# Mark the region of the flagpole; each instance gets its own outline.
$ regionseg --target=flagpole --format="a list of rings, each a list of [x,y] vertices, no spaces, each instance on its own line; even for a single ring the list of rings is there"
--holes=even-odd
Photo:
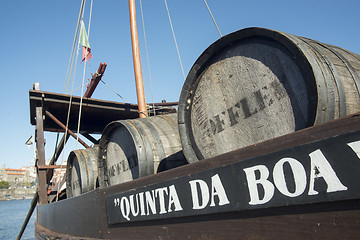
[[[139,48],[139,44],[137,30],[136,15],[135,4],[135,0],[129,0],[130,25],[131,31],[132,47],[133,55],[134,69],[136,85],[137,96],[139,113],[139,117],[142,118],[148,117],[145,100],[144,88],[141,69],[140,53]]]

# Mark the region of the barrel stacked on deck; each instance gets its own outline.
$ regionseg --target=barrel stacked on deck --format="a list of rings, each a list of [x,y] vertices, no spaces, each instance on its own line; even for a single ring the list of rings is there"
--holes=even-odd
[[[204,159],[280,136],[308,127],[360,111],[360,56],[343,49],[302,37],[263,28],[248,28],[233,33],[221,38],[206,49],[191,68],[181,92],[177,114],[114,122],[106,126],[100,141],[98,154],[94,157],[97,164],[97,174],[92,174],[93,178],[98,179],[101,187],[117,184]],[[68,176],[68,180],[86,185],[82,178],[90,177],[92,170],[82,174],[84,166],[79,163],[79,153],[73,152],[70,156]],[[73,196],[93,189],[87,185],[77,192],[71,189],[71,182],[66,185]],[[87,182],[97,182],[92,179]]]

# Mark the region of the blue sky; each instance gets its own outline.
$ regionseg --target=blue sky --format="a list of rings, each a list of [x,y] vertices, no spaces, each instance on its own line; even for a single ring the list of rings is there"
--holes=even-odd
[[[33,165],[33,149],[26,147],[24,143],[34,132],[34,127],[30,125],[28,90],[34,82],[39,82],[42,90],[52,92],[63,93],[71,50],[80,6],[80,0],[14,0],[1,2],[2,13],[0,17],[1,34],[0,43],[0,67],[2,74],[1,112],[0,165],[13,168],[18,168],[25,165]],[[223,35],[248,27],[264,27],[306,37],[341,47],[360,54],[360,17],[359,13],[360,5],[359,0],[337,1],[332,0],[274,1],[255,0],[251,1],[227,0],[207,0],[212,12]],[[90,74],[96,71],[101,61],[108,64],[103,80],[119,93],[123,98],[132,103],[136,102],[135,87],[131,51],[128,6],[128,0],[94,0],[89,38],[93,56],[86,68],[85,79],[90,78]],[[151,95],[139,2],[137,1],[138,26],[145,88],[147,101],[159,102],[163,99],[170,101],[178,101],[184,79],[181,70],[164,2],[163,0],[142,0],[150,66],[153,93]],[[209,45],[218,39],[219,35],[202,0],[183,1],[167,0],[184,68],[185,76],[197,58]],[[123,101],[104,85],[100,83],[93,96],[95,98],[116,101]],[[50,158],[53,152],[55,141],[54,134],[46,134],[46,159]],[[75,89],[81,85],[83,68],[78,57],[77,71],[74,80]],[[88,28],[89,11],[91,0],[87,0],[84,17],[85,24]],[[66,160],[68,151],[74,146],[73,142],[63,157],[58,160]],[[81,91],[73,93],[79,96]]]

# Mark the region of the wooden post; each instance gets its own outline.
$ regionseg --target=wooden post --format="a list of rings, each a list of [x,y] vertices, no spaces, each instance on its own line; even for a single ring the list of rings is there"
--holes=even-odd
[[[129,0],[130,23],[131,32],[132,44],[133,57],[136,86],[137,95],[139,112],[139,118],[143,118],[147,117],[147,113],[145,99],[144,88],[142,76],[141,67],[140,55],[138,37],[137,30],[136,15],[135,4],[135,0]]]
[[[45,141],[44,141],[43,120],[43,108],[41,107],[36,107],[36,138],[37,160],[37,166],[41,165],[45,165],[45,152],[44,147]],[[46,204],[48,203],[47,196],[47,190],[46,173],[46,169],[38,169],[38,184],[39,200],[39,204]]]

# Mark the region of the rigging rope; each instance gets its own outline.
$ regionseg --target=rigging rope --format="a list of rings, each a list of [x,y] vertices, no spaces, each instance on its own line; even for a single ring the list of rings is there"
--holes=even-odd
[[[72,58],[68,81],[67,85],[70,83],[69,82],[73,63],[75,58],[75,63],[73,74],[73,78],[72,82],[70,98],[69,103],[67,118],[66,123],[66,130],[64,134],[64,139],[67,139],[67,134],[70,116],[72,102],[74,85],[76,72],[77,65],[77,61],[79,45],[78,37],[79,33],[79,28],[81,20],[82,19],[83,19],[84,12],[83,10],[85,6],[86,0],[82,0],[79,16],[76,29],[77,31],[75,34],[75,40],[76,48],[74,52],[72,54]],[[64,155],[62,155],[62,159],[61,162],[62,164],[63,160]],[[68,86],[67,86],[66,93],[68,93]],[[75,56],[75,52],[76,54],[76,58]]]
[[[207,0],[204,0],[204,4],[205,3],[210,15],[211,15],[213,21],[220,35],[221,38],[222,36],[222,35],[216,22],[214,17],[213,16],[213,15],[206,1]]]
[[[185,81],[185,75],[181,59],[177,43],[173,27],[170,15],[169,9],[167,3],[167,2],[168,1],[164,0],[165,3],[168,16],[171,28],[174,40],[177,51],[178,56],[180,63],[183,76],[183,77]]]
[[[83,17],[84,13],[83,11],[86,1],[87,0],[82,0],[80,12],[76,30],[78,30],[77,31],[75,35],[76,39],[76,57],[74,57],[75,55],[75,50],[72,54],[72,58],[70,70],[69,74],[69,78],[67,83],[66,94],[68,91],[68,87],[74,59],[76,60],[78,56],[78,47],[79,49],[78,35],[80,22]],[[67,135],[71,109],[73,94],[72,94],[74,86],[75,76],[77,64],[77,61],[75,61],[72,84],[68,110],[67,118],[66,123],[66,128],[64,134],[64,139],[65,143],[64,144],[64,148],[67,139]],[[58,187],[56,193],[56,201],[58,201],[59,193],[61,184],[58,184]],[[62,171],[62,167],[64,159],[64,154],[62,154],[60,172]]]
[[[146,52],[147,61],[149,76],[150,87],[151,93],[152,102],[154,103],[154,98],[152,84],[151,74],[150,67],[148,51],[146,35],[145,29],[144,18],[143,14],[142,1],[140,0],[140,6],[141,14],[143,29],[144,40]],[[154,114],[155,115],[156,115],[155,110],[155,108],[153,104]]]
[[[80,103],[79,114],[77,130],[76,148],[76,149],[78,148],[79,138],[80,131],[81,119],[82,111],[83,93],[84,88],[85,82],[84,84],[85,80],[86,65],[86,61],[85,59],[84,65],[83,76],[82,83],[81,94]],[[90,35],[90,30],[91,20],[92,14],[93,0],[91,0],[90,12],[89,17],[88,30],[88,34],[87,32],[88,38]]]
[[[68,87],[72,70],[73,63],[76,50],[77,46],[78,36],[81,17],[83,15],[83,11],[85,4],[86,0],[82,0],[79,13],[76,29],[73,42],[73,45],[69,60],[67,72],[67,77],[65,81],[63,93],[67,93],[68,89]]]
[[[70,97],[66,125],[66,127],[64,135],[64,141],[66,141],[69,122],[71,109],[73,93],[77,63],[78,54],[79,48],[79,43],[78,39],[80,22],[83,18],[84,14],[83,10],[85,6],[86,0],[82,0],[76,30],[73,46],[73,50],[71,54],[71,62],[69,75],[67,81],[66,94],[68,91],[68,87],[71,74],[72,70],[72,66],[75,58],[75,64],[73,74],[73,78]],[[79,116],[78,127],[78,132],[76,142],[76,147],[77,149],[78,140],[80,119],[81,115],[82,101],[82,97],[84,82],[86,63],[84,63],[84,69],[82,86],[82,90],[80,104]],[[61,183],[60,185],[59,183],[58,186],[56,197],[56,201],[58,201],[59,192]],[[64,154],[62,154],[60,171],[62,171],[62,169],[64,158]],[[91,19],[91,15],[93,0],[92,0],[91,5],[89,22]],[[90,23],[89,25],[89,30],[90,28]],[[76,53],[76,58],[75,55],[75,51]]]
[[[80,22],[81,21],[86,0],[82,0],[79,12],[77,24],[73,42],[73,47],[70,56],[68,68],[67,73],[67,78],[64,85],[64,93],[67,93],[69,85],[71,73],[72,73],[72,68],[74,60],[77,47],[78,43],[78,37]],[[74,91],[71,91],[69,103],[68,112],[67,116],[66,129],[64,133],[64,145],[67,139],[67,131],[69,123],[70,111],[72,103],[72,92]],[[62,154],[62,158],[61,163],[63,162],[64,154]],[[75,71],[74,69],[74,74],[73,79],[75,78]],[[74,80],[73,81],[72,86],[72,90],[73,88]],[[75,63],[75,70],[76,68],[76,61]],[[57,199],[58,201],[58,196]]]
[[[130,103],[125,99],[118,93],[108,85],[101,79],[99,80],[112,91],[118,96],[126,102],[124,103]]]

